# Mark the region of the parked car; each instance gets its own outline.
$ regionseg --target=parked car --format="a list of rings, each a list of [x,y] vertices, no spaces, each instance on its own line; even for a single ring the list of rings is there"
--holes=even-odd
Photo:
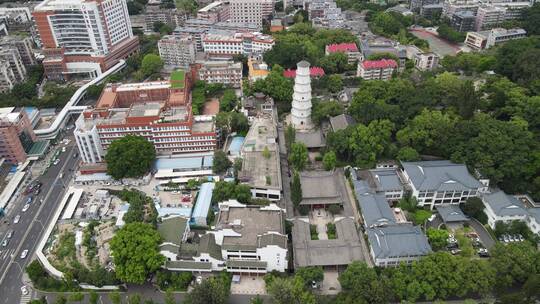
[[[16,215],[18,216],[15,216],[14,220],[14,224],[17,224],[20,220],[20,215]]]
[[[507,235],[503,235],[502,237],[504,242],[506,243],[510,242],[510,241]]]
[[[14,230],[11,230],[7,233],[6,238],[9,239],[13,236]]]
[[[28,250],[26,249],[24,250],[23,250],[20,256],[21,260],[22,259],[26,258],[28,254]]]
[[[29,209],[30,205],[31,204],[25,204],[22,209],[22,212],[25,212]]]
[[[10,240],[6,238],[2,243],[2,247],[6,247],[8,245],[9,241]]]
[[[202,276],[197,276],[196,279],[196,284],[200,285],[202,282]]]
[[[28,295],[28,293],[29,293],[27,288],[24,284],[21,288],[21,293],[24,295]]]
[[[489,251],[485,248],[482,248],[478,249],[478,255],[481,257],[488,257],[490,256]]]
[[[451,243],[447,245],[447,249],[450,250],[459,248],[459,247],[458,243]]]
[[[27,198],[26,203],[26,204],[30,204],[32,202],[33,198],[32,196],[31,196]]]
[[[318,287],[318,285],[316,281],[314,279],[311,283],[311,288],[313,289],[317,289]]]
[[[516,241],[512,235],[508,235],[508,238],[510,242],[515,242]]]
[[[524,241],[524,237],[520,234],[519,233],[518,237],[521,242],[523,242]]]
[[[461,249],[453,249],[449,252],[453,255],[455,255],[461,252]]]

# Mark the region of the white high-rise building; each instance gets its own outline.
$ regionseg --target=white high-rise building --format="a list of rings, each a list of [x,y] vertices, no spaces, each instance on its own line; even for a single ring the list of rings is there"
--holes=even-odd
[[[274,10],[274,0],[230,0],[230,21],[235,23],[248,24],[254,24],[261,28],[262,28],[262,20],[268,17],[273,14]]]
[[[312,109],[311,95],[310,62],[302,61],[297,64],[292,105],[291,116],[291,122],[296,130],[307,130],[313,127],[311,120],[311,107]]]

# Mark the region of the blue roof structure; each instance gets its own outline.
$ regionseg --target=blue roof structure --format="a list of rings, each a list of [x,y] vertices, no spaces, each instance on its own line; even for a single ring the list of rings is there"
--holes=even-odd
[[[228,151],[232,153],[240,153],[240,151],[245,139],[245,137],[237,136],[233,138],[229,146],[229,147]]]
[[[196,203],[193,209],[192,218],[206,218],[211,204],[212,194],[215,184],[213,183],[203,183],[200,188],[197,198]]]
[[[195,170],[199,170],[204,167],[211,167],[213,162],[213,156],[209,155],[204,156],[185,157],[173,158],[167,158],[157,159],[154,165],[156,170],[165,170],[169,169],[169,170],[173,169],[188,170],[190,169]]]

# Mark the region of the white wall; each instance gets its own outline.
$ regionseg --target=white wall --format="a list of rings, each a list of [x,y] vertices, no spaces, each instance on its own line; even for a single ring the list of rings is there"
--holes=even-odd
[[[288,263],[287,258],[287,250],[275,245],[270,245],[272,246],[267,246],[263,248],[258,248],[257,253],[260,257],[261,261],[267,262],[267,272],[270,272],[274,270],[281,272],[286,271]]]

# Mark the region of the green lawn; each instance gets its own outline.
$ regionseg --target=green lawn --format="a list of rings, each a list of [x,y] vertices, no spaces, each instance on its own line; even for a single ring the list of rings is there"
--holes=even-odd
[[[184,88],[185,82],[184,83],[185,77],[185,71],[181,70],[177,70],[171,73],[171,85],[173,89],[180,89]]]

